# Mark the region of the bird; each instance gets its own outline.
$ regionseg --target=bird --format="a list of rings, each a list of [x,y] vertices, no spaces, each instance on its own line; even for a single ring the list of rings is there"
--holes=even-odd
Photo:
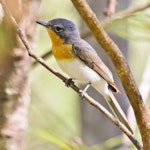
[[[121,121],[132,134],[133,132],[123,111],[116,99],[113,93],[118,93],[120,92],[117,86],[114,81],[113,76],[111,72],[101,59],[94,48],[87,42],[83,39],[81,37],[76,25],[73,21],[63,18],[56,18],[48,21],[36,21],[36,23],[41,25],[45,27],[50,37],[52,44],[52,53],[54,56],[59,66],[62,70],[64,72],[70,77],[70,79],[76,80],[83,84],[87,84],[86,89],[85,87],[86,91],[90,85],[98,91],[104,98],[108,104],[113,113],[117,118],[117,119]]]

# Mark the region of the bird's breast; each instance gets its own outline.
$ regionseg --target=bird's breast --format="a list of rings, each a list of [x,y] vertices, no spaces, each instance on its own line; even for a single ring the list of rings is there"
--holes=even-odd
[[[51,30],[47,29],[49,30],[47,30],[51,39],[52,43],[52,52],[56,59],[59,60],[71,59],[71,58],[75,57],[75,55],[72,51],[72,45],[70,44],[65,44],[64,42],[65,40],[59,37],[56,33]]]
[[[71,59],[75,57],[75,55],[72,51],[72,45],[68,44],[59,44],[59,43],[56,45],[53,44],[52,48],[52,52],[56,59],[58,60],[62,60]]]

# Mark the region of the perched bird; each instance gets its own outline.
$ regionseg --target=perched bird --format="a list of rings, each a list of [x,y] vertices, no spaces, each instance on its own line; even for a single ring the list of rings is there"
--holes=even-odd
[[[77,28],[75,24],[71,21],[66,19],[61,18],[57,18],[47,22],[41,21],[37,21],[37,23],[45,27],[46,27],[52,42],[52,52],[57,62],[61,69],[71,77],[71,79],[77,80],[83,83],[90,84],[102,95],[110,107],[112,111],[119,120],[132,132],[132,130],[128,123],[128,122],[125,115],[117,101],[114,96],[112,92],[117,93],[119,92],[118,88],[114,82],[113,77],[111,72],[106,65],[105,65],[96,52],[94,48],[84,40],[81,38]]]

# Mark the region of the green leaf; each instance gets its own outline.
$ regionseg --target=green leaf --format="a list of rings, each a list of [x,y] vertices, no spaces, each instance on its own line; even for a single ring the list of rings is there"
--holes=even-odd
[[[47,132],[43,131],[38,131],[38,133],[37,133],[40,137],[49,141],[54,144],[60,148],[64,150],[72,150],[72,148],[67,144],[61,141],[57,138]]]

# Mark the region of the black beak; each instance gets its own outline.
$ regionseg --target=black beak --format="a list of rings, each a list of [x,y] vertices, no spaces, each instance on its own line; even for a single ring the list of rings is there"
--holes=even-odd
[[[41,25],[47,27],[47,23],[43,21],[36,21],[36,23]]]

